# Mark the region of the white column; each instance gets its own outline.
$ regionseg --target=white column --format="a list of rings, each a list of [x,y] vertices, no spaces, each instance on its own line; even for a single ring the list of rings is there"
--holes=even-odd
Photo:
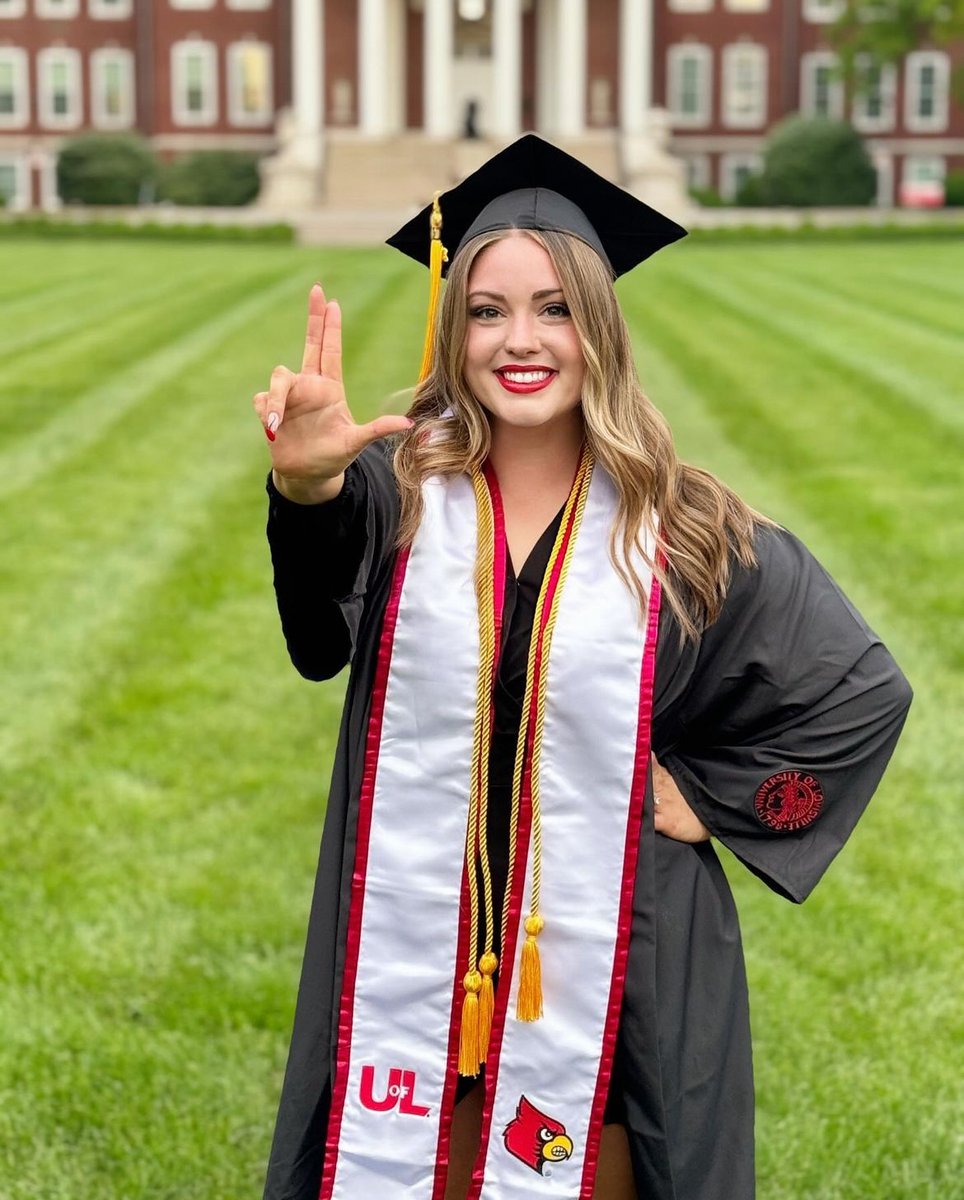
[[[551,138],[555,134],[557,121],[556,102],[557,87],[556,82],[558,64],[556,50],[558,39],[557,35],[556,0],[536,0],[536,95],[535,126],[538,131]]]
[[[371,136],[380,136],[386,132],[387,35],[387,15],[384,0],[359,0],[358,16],[359,72],[359,124],[362,133]]]
[[[521,97],[521,51],[522,47],[521,24],[521,0],[493,0],[493,57],[494,67],[493,90],[493,132],[496,136],[507,140],[516,138],[520,131]]]
[[[322,0],[294,0],[292,18],[293,84],[293,105],[295,117],[295,128],[299,143],[300,156],[315,162],[320,161],[323,105],[324,63],[322,32]]]
[[[423,99],[424,109],[423,127],[428,135],[438,137],[453,136],[455,119],[452,96],[452,65],[454,46],[453,0],[425,0],[424,15],[423,67],[424,85]]]
[[[621,0],[619,23],[619,128],[623,134],[638,134],[645,130],[647,117],[652,101],[653,13],[652,0]]]
[[[558,64],[557,114],[556,127],[562,137],[578,136],[584,132],[586,92],[586,63],[587,45],[586,0],[567,0],[558,14]]]

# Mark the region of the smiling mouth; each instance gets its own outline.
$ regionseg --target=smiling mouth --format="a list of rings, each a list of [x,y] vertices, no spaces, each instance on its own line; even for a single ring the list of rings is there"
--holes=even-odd
[[[543,368],[531,370],[496,370],[495,373],[504,389],[514,393],[526,393],[538,391],[547,386],[557,375],[556,371]]]

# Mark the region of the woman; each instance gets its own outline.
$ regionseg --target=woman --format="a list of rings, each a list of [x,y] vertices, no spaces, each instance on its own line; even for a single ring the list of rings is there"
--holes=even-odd
[[[559,151],[528,135],[441,199],[442,217],[457,242],[427,364],[408,416],[354,424],[340,382],[340,309],[313,287],[302,372],[278,368],[254,405],[272,443],[269,532],[281,620],[294,664],[309,678],[327,678],[352,661],[291,1048],[265,1196],[523,1197],[533,1195],[745,1200],[753,1195],[753,1097],[745,980],[734,903],[708,838],[713,834],[779,893],[801,902],[847,837],[877,784],[905,717],[910,691],[890,656],[803,547],[706,473],[678,463],[665,424],[640,391],[611,279],[683,232]]]

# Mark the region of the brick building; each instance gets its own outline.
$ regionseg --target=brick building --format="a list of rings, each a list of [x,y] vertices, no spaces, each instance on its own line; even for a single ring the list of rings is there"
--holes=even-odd
[[[669,151],[685,162],[690,182],[733,195],[743,175],[757,166],[769,126],[793,111],[848,116],[865,135],[878,169],[878,203],[895,203],[902,183],[940,179],[949,168],[964,166],[964,112],[950,97],[950,75],[964,50],[922,46],[899,66],[879,73],[865,95],[848,99],[835,76],[826,31],[840,0],[0,0],[0,190],[12,208],[56,207],[55,160],[62,139],[83,130],[139,130],[165,155],[213,147],[270,152],[279,147],[279,114],[289,109],[289,138],[300,139],[307,161],[326,184],[319,197],[351,199],[338,184],[338,171],[359,178],[358,150],[377,160],[395,145],[424,139],[430,153],[458,138],[470,121],[487,142],[505,142],[527,127],[574,148],[618,178],[627,159],[628,140],[645,128],[651,108],[668,110]]]

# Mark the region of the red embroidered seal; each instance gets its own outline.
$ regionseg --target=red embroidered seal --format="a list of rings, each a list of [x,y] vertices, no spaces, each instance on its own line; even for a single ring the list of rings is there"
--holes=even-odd
[[[801,771],[785,771],[773,775],[764,781],[756,793],[755,800],[756,815],[763,825],[775,831],[790,832],[805,828],[815,821],[823,807],[824,791],[820,782],[814,775]]]

